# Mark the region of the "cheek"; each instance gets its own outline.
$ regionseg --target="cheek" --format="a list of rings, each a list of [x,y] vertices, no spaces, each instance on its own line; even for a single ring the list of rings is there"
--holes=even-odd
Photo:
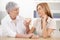
[[[42,16],[42,15],[41,11],[38,11],[38,15],[41,16]]]
[[[10,15],[13,19],[14,18],[16,17],[16,14],[12,12]]]
[[[17,16],[18,14],[17,10],[16,12],[15,10],[13,13],[14,16]]]
[[[11,15],[10,13],[11,17],[15,17],[15,14],[13,12]]]
[[[43,10],[39,10],[38,13],[41,17],[42,16],[45,14]]]
[[[41,17],[43,15],[40,13],[37,14]]]
[[[15,11],[15,14],[18,15],[19,13],[19,11]]]

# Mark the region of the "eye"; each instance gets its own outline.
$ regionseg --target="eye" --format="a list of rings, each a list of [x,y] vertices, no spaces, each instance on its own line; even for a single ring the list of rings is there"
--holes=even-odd
[[[20,8],[16,8],[15,10],[14,8],[14,11],[18,11],[19,9]]]
[[[37,11],[42,9],[40,8],[38,8]]]

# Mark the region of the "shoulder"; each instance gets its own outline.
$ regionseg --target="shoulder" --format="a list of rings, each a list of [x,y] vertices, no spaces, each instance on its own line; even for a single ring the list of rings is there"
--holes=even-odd
[[[48,20],[48,28],[55,29],[56,29],[56,21],[54,19],[50,18]]]
[[[49,17],[47,21],[47,22],[54,23],[56,22],[54,19]]]
[[[8,15],[4,17],[1,21],[1,23],[5,23],[8,22],[8,18],[9,16]]]

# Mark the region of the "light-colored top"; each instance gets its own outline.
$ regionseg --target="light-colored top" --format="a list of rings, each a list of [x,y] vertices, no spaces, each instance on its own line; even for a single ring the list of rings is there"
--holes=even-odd
[[[23,17],[19,16],[17,16],[16,20],[12,20],[8,14],[6,17],[2,19],[1,23],[3,30],[3,35],[6,36],[15,37],[17,33],[20,34],[25,34],[26,33],[26,29],[24,24],[24,20],[25,20]]]
[[[38,18],[33,21],[32,22],[31,26],[35,28],[36,28],[36,29],[34,33],[39,35],[42,36],[42,32],[41,25],[41,18]],[[47,24],[46,28],[55,29],[56,29],[56,24],[55,20],[49,17],[48,16]]]
[[[4,35],[3,34],[2,28],[0,24],[0,36]]]

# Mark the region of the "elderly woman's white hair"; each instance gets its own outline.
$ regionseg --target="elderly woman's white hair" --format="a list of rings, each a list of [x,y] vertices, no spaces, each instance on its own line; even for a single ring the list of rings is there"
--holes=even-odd
[[[14,7],[18,7],[18,5],[14,2],[8,2],[6,6],[6,10],[9,11],[13,9]]]

